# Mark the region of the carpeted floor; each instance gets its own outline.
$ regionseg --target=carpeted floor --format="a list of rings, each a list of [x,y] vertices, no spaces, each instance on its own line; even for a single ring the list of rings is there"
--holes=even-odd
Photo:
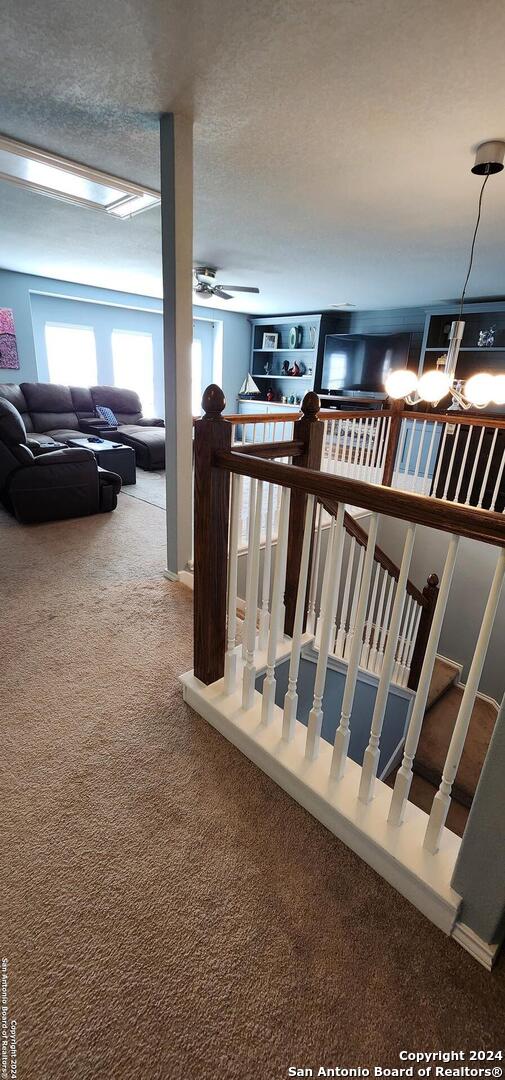
[[[136,1080],[142,1078],[241,1080],[274,1080],[288,1076],[288,1066],[398,1066],[398,1050],[497,1048],[505,1027],[505,964],[489,975],[183,704],[176,677],[191,665],[191,594],[160,576],[164,561],[164,514],[159,508],[122,494],[115,514],[24,529],[5,517],[0,520],[2,680],[2,731],[1,954],[9,959],[10,1012],[17,1022],[19,1080]]]

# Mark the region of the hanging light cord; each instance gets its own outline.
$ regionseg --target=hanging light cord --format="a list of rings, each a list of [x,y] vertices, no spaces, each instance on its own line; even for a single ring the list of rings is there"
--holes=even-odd
[[[487,173],[483,181],[480,192],[478,204],[478,212],[472,240],[469,263],[467,273],[461,296],[459,316],[459,321],[461,321],[466,290],[470,276],[473,264],[474,255],[476,240],[480,222],[483,196],[484,189],[491,174]]]

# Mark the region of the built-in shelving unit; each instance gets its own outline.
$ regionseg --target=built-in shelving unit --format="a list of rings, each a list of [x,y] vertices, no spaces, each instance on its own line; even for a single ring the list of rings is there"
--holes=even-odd
[[[251,319],[251,346],[250,373],[261,390],[260,395],[239,403],[239,411],[250,411],[251,404],[255,402],[257,409],[262,412],[267,402],[287,411],[300,403],[305,393],[313,387],[318,360],[322,355],[326,333],[344,332],[348,327],[349,317],[347,313],[319,312],[321,313],[268,316]],[[275,348],[266,348],[263,343],[265,334],[276,334],[277,342]],[[296,327],[296,346],[292,349],[289,345],[291,329]],[[292,369],[296,361],[301,374],[294,375],[285,370],[286,363]]]
[[[456,369],[456,377],[464,381],[479,371],[488,371],[492,373],[505,372],[505,301],[490,301],[464,305],[462,316],[465,326]],[[427,311],[421,352],[420,371],[433,366],[437,358],[448,351],[451,323],[459,318],[459,308],[455,307],[437,308]],[[478,344],[480,331],[493,331],[493,344],[488,346]],[[491,405],[484,411],[490,414],[500,415],[504,413],[503,407]],[[446,408],[447,401],[440,403],[440,408]]]

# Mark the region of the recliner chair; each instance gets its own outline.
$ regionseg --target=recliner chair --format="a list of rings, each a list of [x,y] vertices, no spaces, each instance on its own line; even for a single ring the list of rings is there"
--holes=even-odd
[[[120,476],[98,468],[94,455],[90,450],[77,448],[53,449],[49,446],[32,445],[35,452],[29,447],[23,419],[12,403],[6,399],[0,399],[0,500],[6,509],[24,524],[69,518],[111,511],[117,506],[117,496],[121,488]]]

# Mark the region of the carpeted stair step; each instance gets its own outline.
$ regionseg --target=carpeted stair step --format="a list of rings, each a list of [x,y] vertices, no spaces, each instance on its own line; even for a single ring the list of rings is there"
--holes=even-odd
[[[414,772],[438,787],[441,779],[442,771],[463,694],[463,689],[452,685],[426,713],[414,765]],[[477,698],[474,706],[463,753],[453,789],[453,797],[466,806],[470,806],[474,795],[497,715],[496,709],[490,702]]]
[[[437,657],[435,663],[433,672],[427,701],[426,710],[430,709],[446,692],[459,677],[460,673],[459,667],[448,660]]]

